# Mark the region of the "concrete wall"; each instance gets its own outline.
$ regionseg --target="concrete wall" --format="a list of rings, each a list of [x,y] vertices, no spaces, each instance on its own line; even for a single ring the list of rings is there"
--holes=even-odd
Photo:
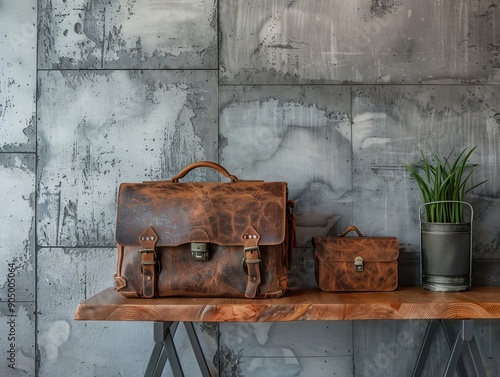
[[[474,285],[498,285],[500,266],[500,4],[495,0],[314,0],[191,0],[179,1],[157,0],[2,0],[0,9],[0,376],[142,376],[152,349],[152,325],[143,323],[84,323],[71,320],[78,302],[112,285],[115,265],[114,236],[116,189],[120,182],[169,178],[189,163],[204,159],[218,161],[241,179],[286,180],[297,205],[299,247],[295,253],[291,276],[292,286],[315,286],[310,243],[311,236],[335,234],[353,222],[370,235],[394,235],[400,239],[400,285],[418,284],[419,239],[417,209],[421,200],[416,184],[402,168],[402,161],[417,162],[420,149],[447,154],[453,149],[478,145],[472,159],[481,165],[473,180],[489,180],[468,197],[474,208]],[[426,321],[363,321],[337,322],[253,324],[200,324],[196,326],[214,376],[406,376],[411,372],[426,325]],[[476,333],[489,376],[500,370],[498,321],[477,321]],[[439,375],[449,351],[443,340],[434,344],[424,376]],[[189,377],[198,375],[187,350],[181,354]],[[192,179],[216,179],[217,175],[201,170]],[[181,326],[175,339],[185,350],[186,336]],[[9,305],[9,289],[14,286],[16,292]],[[11,351],[9,335],[16,335]]]

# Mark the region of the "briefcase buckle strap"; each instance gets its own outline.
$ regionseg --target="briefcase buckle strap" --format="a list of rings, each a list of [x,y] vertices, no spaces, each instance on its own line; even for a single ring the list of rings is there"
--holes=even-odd
[[[246,256],[247,252],[253,253],[255,251],[257,252],[258,258],[258,259],[247,260],[247,263],[257,263],[261,261],[260,258],[260,250],[259,246],[253,246],[249,247],[244,247],[244,252]]]
[[[258,244],[261,237],[251,225],[244,230],[242,237],[244,255],[243,264],[248,277],[245,295],[248,298],[254,298],[257,294],[261,281],[261,268],[260,270],[261,259],[260,250]]]
[[[141,234],[140,239],[141,247],[139,251],[141,255],[141,272],[143,277],[142,280],[142,293],[144,297],[149,298],[155,297],[156,292],[156,279],[159,272],[159,262],[156,255],[156,245],[158,237],[152,227],[149,227]]]
[[[140,254],[147,253],[153,253],[154,257],[154,261],[147,261],[141,260],[140,265],[141,263],[141,273],[144,273],[143,268],[144,265],[156,265],[157,269],[155,274],[159,274],[161,269],[160,261],[157,257],[156,250],[154,249],[141,249],[139,250]]]

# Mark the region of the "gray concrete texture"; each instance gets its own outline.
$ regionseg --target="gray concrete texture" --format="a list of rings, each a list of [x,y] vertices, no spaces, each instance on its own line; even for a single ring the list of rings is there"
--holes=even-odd
[[[500,285],[500,3],[492,0],[365,0],[308,1],[304,0],[193,0],[177,1],[3,0],[0,4],[0,340],[0,376],[142,376],[153,345],[152,327],[149,323],[79,322],[72,320],[77,303],[112,285],[115,266],[114,237],[117,186],[122,182],[168,179],[192,161],[216,160],[241,179],[285,180],[296,203],[299,248],[295,251],[289,280],[292,286],[314,287],[311,236],[337,234],[353,222],[366,234],[398,236],[400,243],[400,285],[418,284],[419,235],[417,210],[421,201],[417,186],[405,171],[401,162],[417,162],[420,149],[446,155],[454,149],[477,146],[471,160],[480,164],[473,181],[489,180],[468,197],[474,208],[474,251],[473,282],[477,285]],[[409,376],[426,326],[426,321],[359,321],[345,322],[195,325],[214,376],[268,377],[273,376]],[[498,321],[478,321],[475,331],[489,376],[500,370]],[[428,377],[441,374],[449,351],[444,341],[435,342],[424,375]],[[182,325],[176,334],[187,376],[198,376]],[[218,180],[217,173],[200,168],[185,179]],[[9,362],[12,334],[16,362]],[[172,375],[167,365],[163,376]]]

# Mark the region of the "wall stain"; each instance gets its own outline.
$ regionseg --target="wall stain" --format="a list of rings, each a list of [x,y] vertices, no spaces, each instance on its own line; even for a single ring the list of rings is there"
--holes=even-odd
[[[244,377],[244,374],[241,368],[242,356],[242,350],[236,351],[228,348],[221,344],[218,355],[220,370],[220,377]]]
[[[393,0],[371,0],[370,11],[374,16],[381,18],[392,12],[396,10],[396,8],[401,4],[397,1]]]
[[[218,323],[214,322],[204,322],[200,323],[200,328],[202,332],[206,334],[211,338],[215,340],[217,340],[219,335],[219,327]]]

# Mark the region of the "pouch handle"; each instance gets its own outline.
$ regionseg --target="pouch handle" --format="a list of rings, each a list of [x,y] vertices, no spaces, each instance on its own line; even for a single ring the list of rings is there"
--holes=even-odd
[[[199,161],[201,162],[196,162],[189,165],[180,171],[178,174],[171,178],[170,182],[175,183],[180,181],[178,180],[182,178],[192,170],[201,167],[205,167],[215,169],[225,177],[231,179],[232,183],[238,181],[238,178],[236,176],[232,175],[224,168],[220,165],[216,163],[209,161]]]
[[[367,235],[363,235],[360,231],[356,226],[351,225],[346,228],[342,234],[338,235],[338,237],[343,237],[349,233],[349,232],[354,231],[358,234],[359,237],[363,237]]]

